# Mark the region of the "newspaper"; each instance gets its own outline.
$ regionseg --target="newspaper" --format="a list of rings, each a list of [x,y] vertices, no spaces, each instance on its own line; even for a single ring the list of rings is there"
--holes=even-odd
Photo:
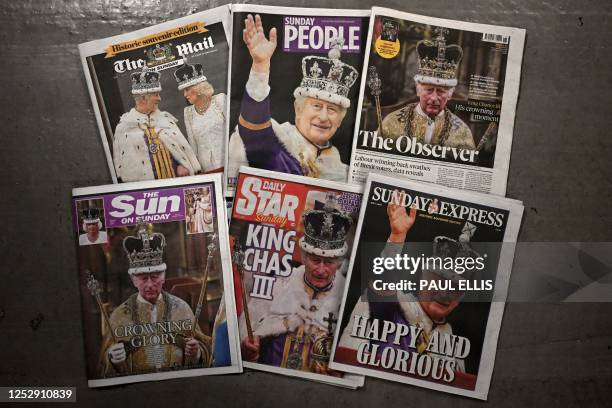
[[[363,183],[369,172],[398,175],[455,188],[484,192],[505,196],[525,34],[522,29],[462,22],[421,16],[375,6],[372,11],[360,91],[357,119],[350,165],[349,182]]]
[[[229,53],[230,7],[227,5],[125,34],[80,44],[79,51],[99,130],[113,182],[128,182],[169,178],[222,171],[225,162],[227,73]]]
[[[358,81],[362,68],[365,40],[370,12],[366,10],[352,10],[278,7],[232,4],[233,31],[229,69],[230,84],[226,194],[233,194],[240,165],[337,181],[346,182],[357,107]]]
[[[245,367],[353,388],[363,385],[363,377],[330,370],[328,364],[334,330],[345,285],[345,276],[361,200],[361,188],[346,184],[243,167],[239,173],[230,226],[230,238],[239,322],[242,358]]]
[[[357,231],[347,278],[348,282],[343,300],[330,363],[330,368],[486,400],[493,369],[499,332],[508,288],[516,241],[523,211],[522,203],[514,200],[371,173],[366,183]]]
[[[229,252],[227,224],[220,173],[173,179],[73,189],[72,205],[79,261],[79,276],[88,385],[94,387],[191,376],[242,372]]]

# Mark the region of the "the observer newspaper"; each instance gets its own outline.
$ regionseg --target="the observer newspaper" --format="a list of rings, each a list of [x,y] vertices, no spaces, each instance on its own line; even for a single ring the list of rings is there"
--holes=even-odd
[[[242,372],[227,234],[227,226],[220,174],[170,179],[74,189],[72,203],[79,262],[78,266],[88,383],[90,387],[192,376]]]
[[[82,63],[110,172],[114,182],[128,182],[176,177],[223,171],[225,151],[227,76],[227,63],[229,56],[228,37],[231,23],[229,4],[192,15],[125,34],[80,44],[79,49]]]
[[[525,31],[521,29],[464,22],[421,16],[373,6],[362,74],[357,119],[350,165],[349,182],[364,182],[369,172],[401,175],[419,181],[425,181],[455,188],[505,195],[522,59]]]
[[[243,363],[245,367],[354,388],[363,385],[363,377],[329,369],[328,362],[340,305],[345,287],[345,278],[361,201],[361,188],[357,186],[243,167],[239,171],[230,227],[230,238]]]
[[[229,70],[230,88],[228,130],[229,138],[226,193],[231,195],[235,187],[240,165],[342,182],[346,182],[357,108],[358,85],[364,57],[365,43],[370,12],[366,10],[299,8],[235,4],[231,6],[233,22]]]
[[[497,343],[523,207],[520,202],[495,196],[459,190],[371,173],[367,181],[357,230],[347,278],[348,282],[341,309],[330,365],[333,369],[385,379],[486,400],[494,363]]]

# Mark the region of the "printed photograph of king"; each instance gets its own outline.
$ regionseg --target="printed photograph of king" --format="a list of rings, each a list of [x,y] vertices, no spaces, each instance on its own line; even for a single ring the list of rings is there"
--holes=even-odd
[[[346,263],[349,246],[346,241],[347,233],[351,231],[353,220],[350,215],[338,210],[335,192],[330,192],[321,200],[312,201],[316,208],[306,209],[302,214],[303,234],[297,241],[299,248],[299,258],[288,277],[277,278],[271,300],[266,302],[254,297],[250,299],[246,308],[251,315],[253,325],[240,340],[243,360],[274,366],[337,376],[342,374],[328,369],[329,351],[345,284]]]
[[[494,164],[510,40],[508,36],[492,35],[424,24],[378,14],[374,20],[367,72],[367,80],[363,95],[358,148],[400,155],[421,157],[491,168]],[[443,148],[454,149],[458,156],[414,152],[431,151],[440,152]],[[411,144],[403,150],[395,143],[403,137]],[[396,145],[395,149],[381,149],[382,143],[387,146]],[[372,137],[372,131],[377,131],[376,137]],[[411,149],[412,145],[421,147]]]
[[[227,277],[231,279],[226,247],[222,247],[219,234],[226,234],[224,216],[220,219],[215,215],[217,206],[221,203],[220,179],[217,175],[214,183],[208,182],[168,188],[124,190],[93,196],[88,192],[73,200],[75,223],[94,225],[104,220],[106,227],[106,243],[102,245],[82,245],[83,236],[79,234],[79,269],[84,337],[89,385],[93,387],[184,376],[234,372],[240,369],[237,351],[236,324],[235,315],[227,318],[226,307],[233,311],[232,286],[226,287]],[[178,375],[171,373],[182,370],[190,372]],[[74,225],[80,233],[81,226]]]
[[[326,39],[325,46],[318,45],[316,50],[312,43],[302,44],[301,48],[293,47],[291,34],[294,20],[284,15],[260,13],[235,12],[232,57],[230,117],[230,135],[228,151],[228,188],[234,188],[239,167],[245,166],[337,181],[347,181],[348,161],[354,125],[355,105],[350,102],[358,95],[357,85],[361,68],[363,52],[361,37],[367,30],[367,17],[333,16],[302,18],[308,26],[299,26],[299,29],[315,27],[331,27],[339,34]]]
[[[232,251],[241,353],[246,367],[348,386],[356,386],[355,379],[329,368],[330,351],[346,281],[346,273],[362,194],[352,191],[333,190],[301,183],[304,177],[282,178],[273,178],[277,173],[252,169],[253,174],[240,173],[230,228],[230,247]],[[266,200],[271,185],[282,187],[282,193],[277,193],[282,206],[271,212],[262,208],[255,210],[255,202]],[[265,178],[256,174],[266,174]]]

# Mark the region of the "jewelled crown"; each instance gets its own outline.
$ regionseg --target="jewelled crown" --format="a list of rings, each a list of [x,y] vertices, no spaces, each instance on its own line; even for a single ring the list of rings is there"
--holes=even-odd
[[[462,258],[475,258],[480,257],[479,253],[473,249],[469,243],[477,228],[476,226],[468,222],[466,222],[458,239],[455,239],[444,236],[435,236],[433,246],[433,256],[443,259],[449,258],[453,259]],[[441,268],[434,268],[429,270],[444,277],[456,280],[460,278],[467,278],[471,271],[467,271],[461,275],[451,269]]]
[[[312,97],[336,104],[346,108],[350,107],[350,101],[348,97],[350,89],[357,79],[358,75],[358,71],[353,67],[345,63],[340,60],[341,50],[345,41],[341,38],[336,38],[331,41],[332,47],[328,53],[328,57],[318,56],[307,56],[302,59],[302,72],[303,78],[299,87],[295,89],[294,94],[295,97],[299,96]]]
[[[178,84],[178,90],[182,90],[186,88],[205,81],[208,80],[204,74],[203,68],[201,64],[189,64],[185,61],[183,65],[174,72],[174,76]]]
[[[462,48],[457,44],[447,45],[445,37],[449,30],[442,27],[438,27],[434,29],[435,37],[434,42],[427,40],[422,40],[417,43],[416,49],[418,57],[418,66],[417,73],[414,78],[416,82],[428,84],[452,87],[457,85],[457,70],[463,54]]]
[[[299,242],[300,246],[305,252],[316,255],[326,257],[337,257],[345,255],[348,249],[346,242],[346,237],[352,225],[352,218],[344,212],[339,211],[336,207],[336,195],[332,192],[328,192],[326,198],[326,202],[322,209],[314,209],[305,211],[302,216],[304,227],[304,234]]]
[[[153,233],[148,231],[145,223],[140,221],[137,226],[137,231],[135,236],[128,236],[123,239],[123,247],[128,258],[129,264],[128,272],[130,275],[166,271],[166,265],[163,261],[163,256],[165,245],[165,236],[160,233]]]
[[[96,223],[100,222],[100,210],[96,208],[85,208],[87,209],[83,209],[81,215],[82,215],[82,219],[85,224],[89,224]]]
[[[136,72],[131,74],[132,86],[132,94],[137,95],[149,93],[159,92],[162,90],[161,86],[160,77],[160,73],[149,69],[145,66],[141,72]]]

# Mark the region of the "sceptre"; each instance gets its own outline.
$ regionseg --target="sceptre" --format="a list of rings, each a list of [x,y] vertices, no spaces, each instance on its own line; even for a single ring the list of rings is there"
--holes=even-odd
[[[380,97],[382,90],[382,85],[381,81],[378,76],[375,66],[371,65],[368,69],[368,73],[367,84],[370,89],[371,96],[374,96],[375,102],[378,125],[380,136],[384,137],[383,133],[382,124],[382,115],[381,110]]]
[[[101,291],[99,283],[90,271],[86,270],[87,279],[86,286],[90,293],[95,299],[98,306],[102,314],[103,320],[107,327],[113,339],[114,344],[118,342],[112,327],[110,323],[110,320],[107,312],[103,305],[100,295]]]
[[[245,256],[240,244],[237,240],[234,245],[234,252],[232,256],[232,260],[236,267],[239,273],[241,285],[242,300],[243,308],[247,330],[249,341],[253,343],[253,333],[248,309],[248,305],[246,297],[246,293],[244,279],[244,271],[243,267]]]
[[[207,247],[208,252],[203,280],[198,301],[194,315],[194,319],[191,332],[191,337],[195,336],[195,329],[201,313],[202,307],[206,294],[209,274],[209,270],[211,262],[217,247],[215,241],[217,237],[217,234],[211,234],[211,243]]]

